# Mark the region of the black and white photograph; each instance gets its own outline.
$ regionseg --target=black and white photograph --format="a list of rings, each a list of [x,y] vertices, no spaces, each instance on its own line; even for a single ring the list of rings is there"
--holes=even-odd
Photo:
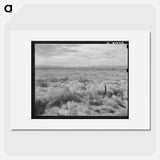
[[[32,92],[31,97],[32,101],[31,116],[32,119],[129,119],[129,45],[129,41],[31,41],[31,55],[32,61],[31,65],[32,77]]]

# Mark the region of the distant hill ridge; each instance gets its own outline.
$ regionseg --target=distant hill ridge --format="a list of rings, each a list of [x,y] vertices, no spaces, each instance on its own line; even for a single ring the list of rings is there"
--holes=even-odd
[[[81,69],[86,68],[99,68],[114,69],[126,69],[129,67],[125,66],[74,66],[76,67],[68,66],[46,66],[40,65],[42,66],[35,66],[36,69],[53,69],[51,68],[56,69],[65,69],[69,68],[67,69],[72,68],[70,69],[74,68],[72,69],[77,68],[83,68]]]

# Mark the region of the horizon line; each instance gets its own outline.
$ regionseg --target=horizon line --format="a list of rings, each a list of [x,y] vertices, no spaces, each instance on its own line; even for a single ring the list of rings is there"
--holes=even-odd
[[[70,68],[77,68],[80,67],[78,68],[92,67],[124,67],[128,68],[128,66],[126,65],[104,65],[90,66],[59,66],[45,65],[35,65],[36,68],[53,68],[55,67],[59,68],[57,67],[61,68],[65,68],[63,67]]]

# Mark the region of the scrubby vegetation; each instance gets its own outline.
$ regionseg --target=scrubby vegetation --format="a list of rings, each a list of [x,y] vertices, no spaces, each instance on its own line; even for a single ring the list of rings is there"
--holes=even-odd
[[[67,69],[61,68],[57,69],[51,68],[53,69],[36,69],[36,94],[35,105],[36,115],[47,116],[109,116],[127,116],[128,103],[127,90],[127,73],[123,70],[115,70],[88,68],[89,69],[75,68],[71,68]],[[106,90],[104,89],[106,85]]]

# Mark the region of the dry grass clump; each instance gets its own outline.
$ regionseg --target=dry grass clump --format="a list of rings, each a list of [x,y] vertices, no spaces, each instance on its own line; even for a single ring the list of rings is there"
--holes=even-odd
[[[48,87],[49,85],[49,84],[45,82],[43,82],[39,83],[39,86],[42,87]]]
[[[117,111],[116,110],[110,106],[101,105],[103,106],[94,107],[93,109],[97,114],[98,115],[103,115],[101,114],[105,115],[106,113],[106,115],[113,114]]]
[[[38,79],[37,81],[36,79],[37,86],[44,87],[48,87],[49,86],[48,82],[44,79]]]
[[[82,78],[78,80],[80,81],[78,82],[86,84],[90,82],[88,81],[90,80]]]
[[[122,89],[118,88],[111,88],[112,92],[112,94],[118,97],[123,97],[123,93]]]
[[[45,116],[67,116],[72,114],[69,112],[69,110],[57,107],[53,107],[49,109],[46,109],[44,114],[42,115]]]
[[[63,107],[61,106],[69,101],[80,102],[81,102],[81,98],[77,95],[79,94],[74,94],[67,88],[54,88],[54,89],[50,91],[49,95],[50,95],[49,101],[50,101],[48,105],[50,108],[55,107],[53,106],[61,107]]]
[[[69,79],[66,75],[66,77],[62,77],[56,78],[50,77],[49,80],[50,81],[54,83],[56,82],[60,82],[63,83],[69,81]]]
[[[103,105],[103,100],[97,99],[92,99],[94,100],[90,100],[89,103],[91,105],[99,106]]]
[[[83,114],[84,116],[83,110],[82,112],[82,107],[81,110],[79,104],[73,101],[69,101],[71,102],[68,102],[65,104],[60,108],[55,106],[49,109],[46,109],[45,114],[42,114],[46,116],[52,115],[61,116],[68,116],[68,115],[72,116],[72,115],[74,116]]]

